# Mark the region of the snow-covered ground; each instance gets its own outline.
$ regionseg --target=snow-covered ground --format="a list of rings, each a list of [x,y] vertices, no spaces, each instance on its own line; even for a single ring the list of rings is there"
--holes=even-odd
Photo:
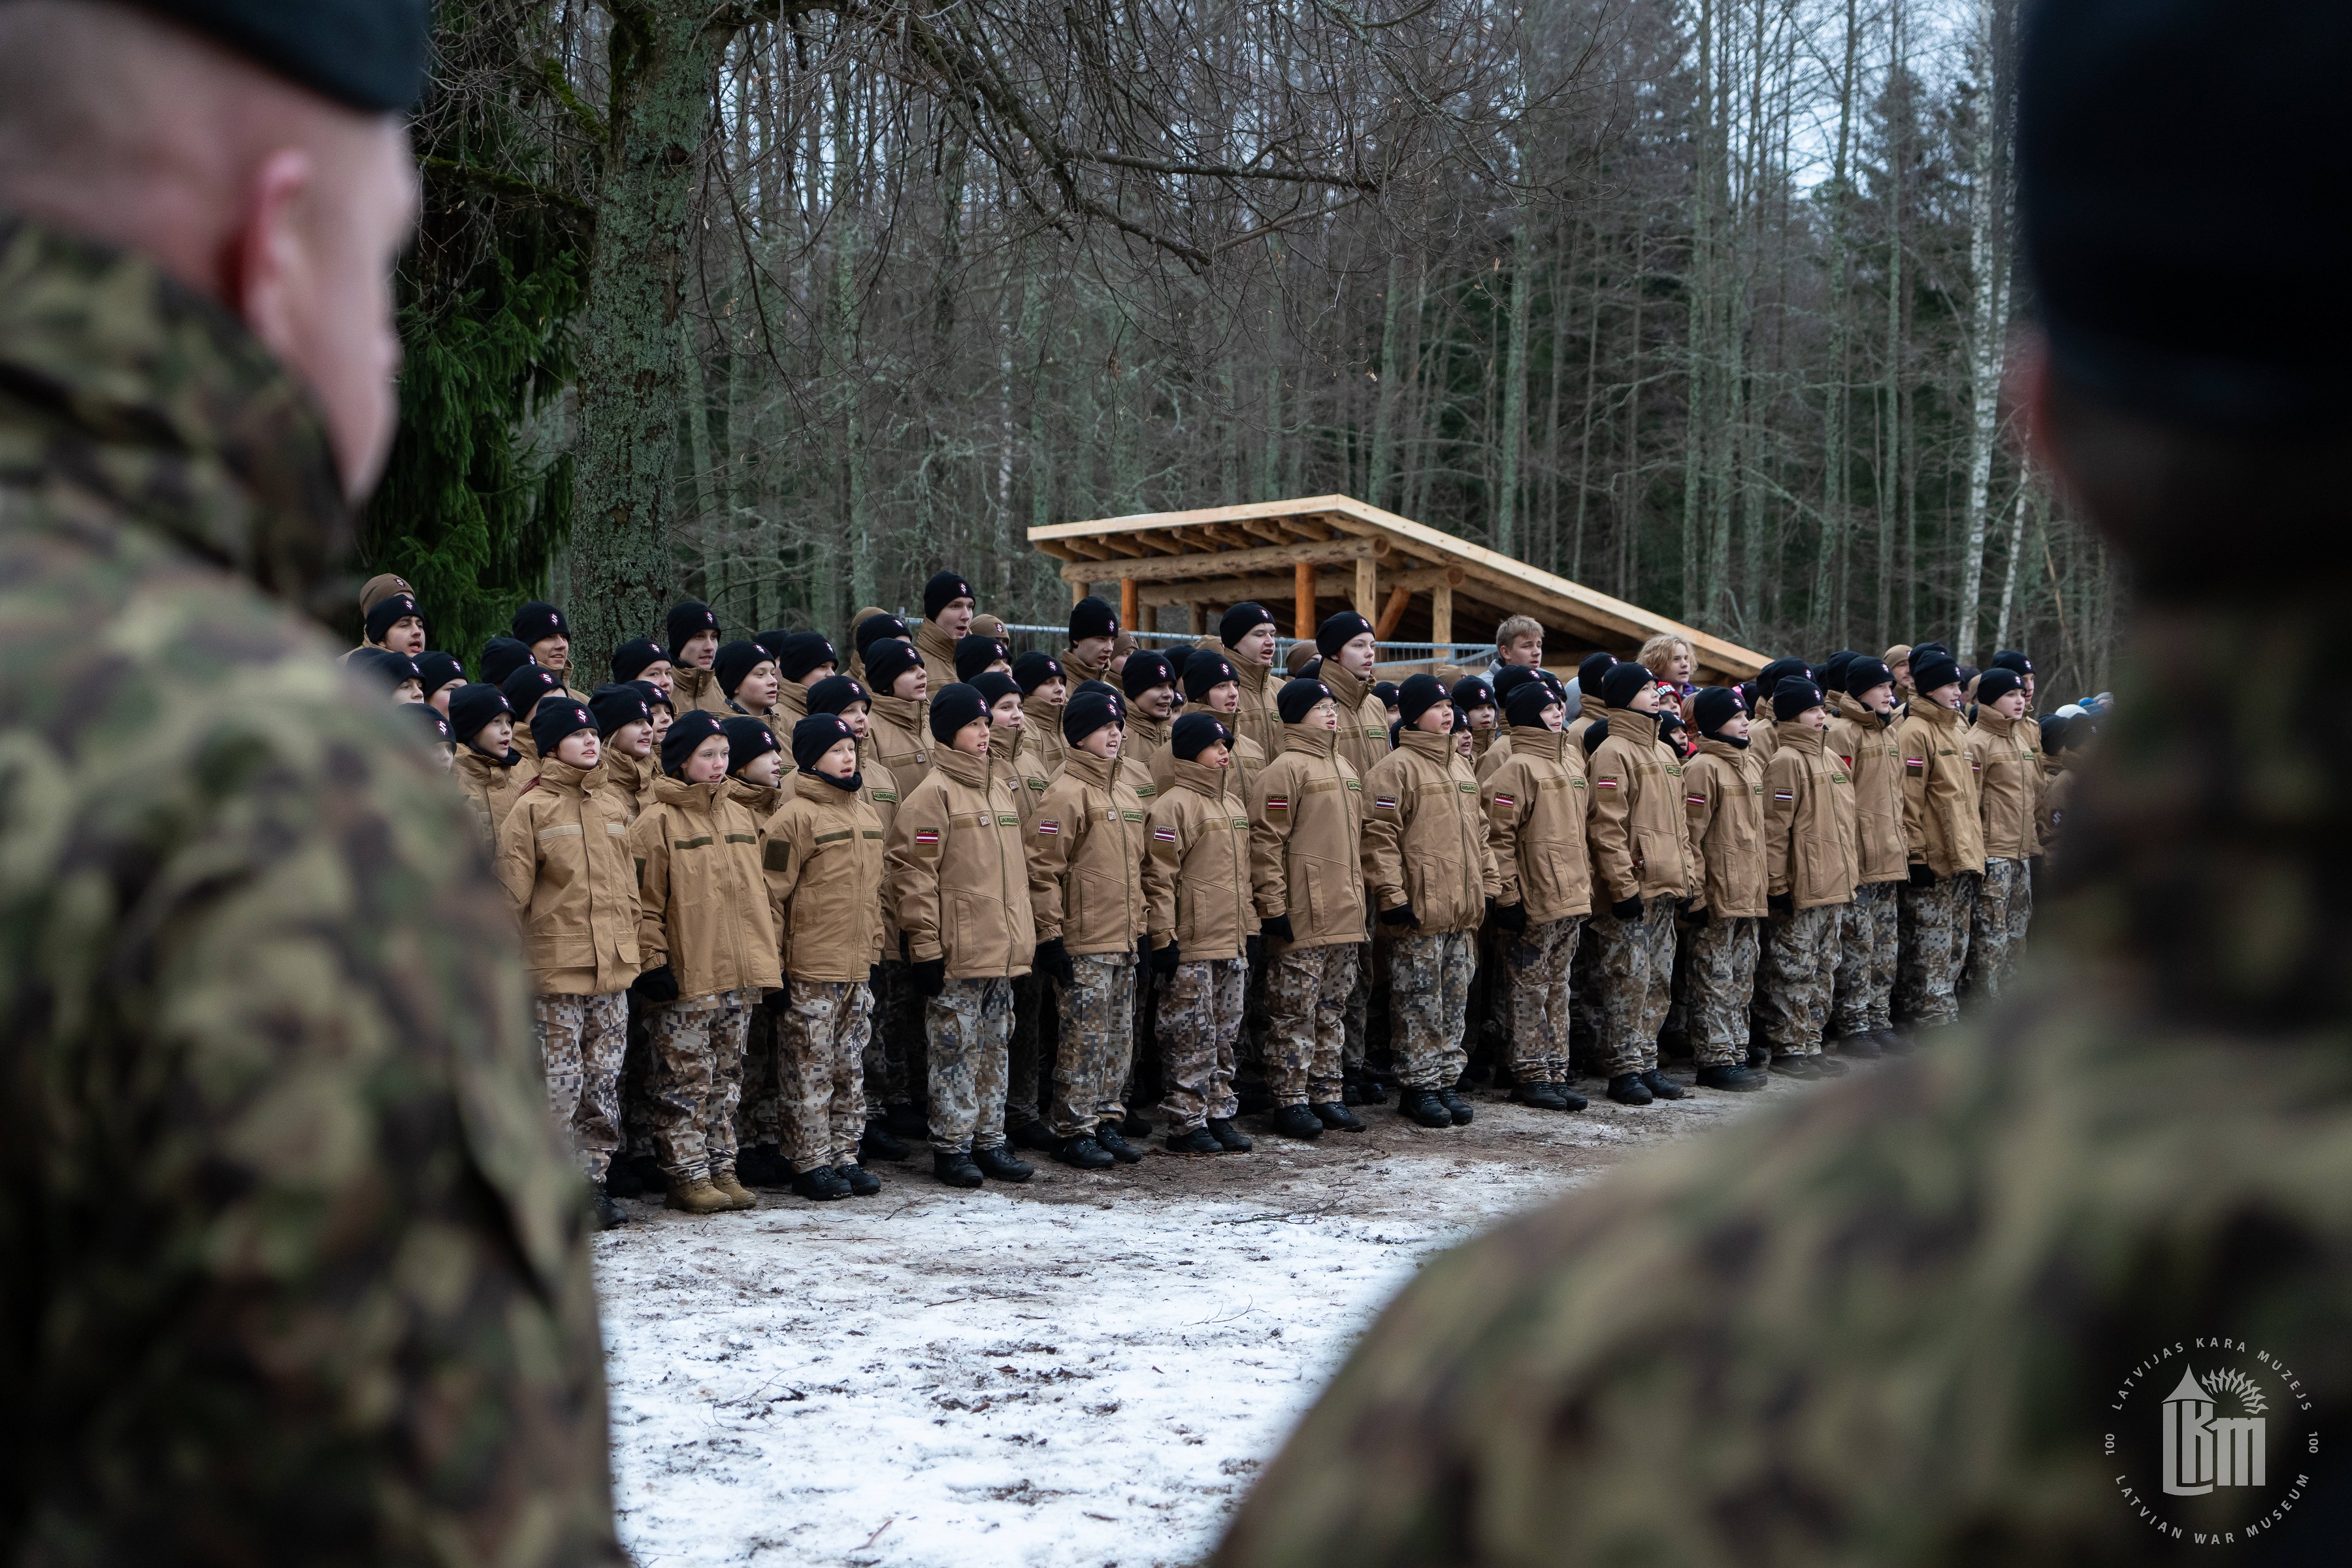
[[[1241,1492],[1372,1316],[1430,1254],[1506,1215],[1570,1189],[1641,1147],[1693,1133],[1801,1089],[1779,1082],[1763,1095],[1696,1094],[1680,1103],[1629,1111],[1602,1101],[1574,1116],[1536,1111],[1480,1094],[1475,1124],[1444,1133],[1413,1129],[1384,1107],[1366,1110],[1371,1131],[1297,1145],[1260,1133],[1254,1153],[1208,1158],[1152,1153],[1140,1166],[1084,1174],[1043,1159],[1027,1186],[951,1192],[929,1179],[927,1161],[881,1168],[880,1195],[820,1205],[771,1191],[758,1211],[696,1220],[633,1203],[634,1225],[598,1239],[622,1530],[640,1565],[734,1563],[949,1565],[1187,1563],[1202,1555]]]

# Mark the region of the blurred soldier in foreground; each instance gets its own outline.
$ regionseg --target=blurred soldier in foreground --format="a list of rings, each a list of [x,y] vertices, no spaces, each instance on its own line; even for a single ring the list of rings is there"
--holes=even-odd
[[[427,40],[422,0],[186,0],[152,11],[79,0],[0,2],[0,1560],[11,1563],[614,1563],[601,1353],[584,1237],[585,1203],[535,1083],[517,939],[460,802],[395,717],[346,689],[322,628],[299,615],[349,595],[331,576],[392,437],[395,359],[390,276],[416,204],[403,113],[417,94]]]
[[[2339,551],[2352,511],[2342,480],[2352,426],[2352,300],[2339,275],[2352,247],[2351,7],[2305,0],[2043,0],[2029,16],[2020,111],[2022,200],[2045,336],[2029,348],[2021,387],[2040,457],[2135,564],[2135,687],[2069,814],[2053,927],[1994,1007],[1915,1058],[1680,1148],[1435,1262],[1387,1311],[1242,1507],[1217,1563],[2133,1563],[2193,1552],[2234,1563],[2342,1560],[2352,1524],[2343,1456],[2352,1449],[2352,736],[2297,722],[2298,693],[2242,671],[2324,665],[2352,620],[2352,581],[2310,561]]]

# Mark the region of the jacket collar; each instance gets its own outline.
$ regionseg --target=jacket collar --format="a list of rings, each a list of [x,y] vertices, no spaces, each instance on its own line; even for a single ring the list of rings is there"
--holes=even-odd
[[[143,258],[0,215],[0,382],[8,401],[33,415],[36,441],[62,456],[75,488],[97,494],[124,516],[312,614],[341,610],[347,593],[333,578],[352,542],[352,528],[317,406],[238,321]]]
[[[1795,720],[1778,722],[1775,727],[1777,746],[1819,755],[1824,752],[1824,731],[1811,728]]]
[[[954,658],[956,639],[950,637],[934,622],[926,617],[917,624],[915,646],[919,654],[943,659],[952,668]]]
[[[1895,717],[1892,713],[1882,715],[1870,709],[1851,694],[1841,692],[1836,697],[1838,713],[1867,730],[1891,726]]]
[[[726,783],[726,797],[745,806],[762,820],[775,809],[780,791],[776,787],[758,785],[741,778],[730,776]]]
[[[1034,752],[1039,736],[1048,728],[1058,735],[1066,703],[1049,703],[1033,694],[1024,699],[1022,707],[1026,721],[1024,748]]]
[[[976,757],[942,742],[932,753],[934,767],[959,782],[971,787],[985,789],[990,783],[992,771],[989,760]]]
[[[1622,738],[1637,745],[1643,741],[1658,741],[1656,715],[1630,709],[1604,709],[1601,714],[1609,721],[1609,733],[1612,740]]]
[[[1245,693],[1264,694],[1268,687],[1272,666],[1251,663],[1231,647],[1221,646],[1221,654],[1235,670],[1238,683]]]
[[[919,744],[926,744],[929,739],[927,728],[927,701],[877,693],[872,700],[872,710],[874,713],[887,718],[902,727],[914,732]]]
[[[676,666],[673,671],[673,696],[685,698],[690,703],[701,698],[715,689],[717,679],[713,670],[696,667]]]
[[[1292,724],[1283,724],[1279,732],[1281,750],[1286,752],[1293,752],[1322,758],[1331,757],[1336,752],[1337,732]]]
[[[1712,738],[1701,739],[1698,748],[1699,754],[1721,757],[1736,763],[1755,754],[1748,747]]]
[[[604,754],[600,766],[607,780],[633,795],[636,794],[646,783],[646,763],[616,751],[609,751]]]
[[[1513,754],[1527,754],[1559,761],[1564,760],[1571,739],[1562,731],[1553,731],[1545,727],[1511,726],[1509,735]]]
[[[550,759],[542,762],[538,777],[541,786],[572,793],[583,792],[604,775],[604,763],[601,759],[595,769],[581,770],[572,765]]]
[[[1975,725],[1990,734],[2006,739],[2012,738],[2018,728],[2032,721],[2023,718],[2013,720],[2000,714],[1989,707],[1979,707]]]
[[[1613,717],[1612,712],[1596,693],[1580,692],[1580,719],[1597,720]],[[1612,731],[1615,727],[1612,722]]]
[[[1166,745],[1172,724],[1171,719],[1156,719],[1145,714],[1139,710],[1131,707],[1127,710],[1126,726],[1130,742],[1139,734],[1148,738],[1156,745]]]
[[[1097,789],[1109,790],[1117,774],[1116,764],[1082,749],[1072,748],[1063,764],[1064,771]],[[1124,763],[1126,760],[1123,753],[1119,763]]]
[[[689,783],[664,774],[656,781],[655,795],[657,802],[705,815],[709,813],[724,783]]]
[[[823,810],[853,811],[860,800],[861,792],[839,787],[833,782],[821,776],[794,773],[785,775],[793,798],[804,802],[814,808]]]
[[[1091,663],[1079,658],[1074,651],[1066,649],[1058,658],[1064,667],[1068,683],[1072,688],[1086,680],[1105,680],[1107,665]]]
[[[1369,685],[1356,678],[1334,658],[1323,659],[1318,677],[1338,698],[1344,722],[1354,715],[1369,693]]]
[[[1968,725],[1966,717],[1962,710],[1946,708],[1921,696],[1909,704],[1909,711],[1933,725],[1953,730],[1963,729]]]
[[[1233,767],[1213,768],[1197,762],[1171,758],[1171,775],[1175,783],[1192,790],[1213,802],[1223,800],[1234,784],[1234,771]]]
[[[1442,769],[1447,769],[1458,756],[1454,732],[1434,733],[1408,728],[1399,731],[1398,749],[1411,752],[1430,761]]]

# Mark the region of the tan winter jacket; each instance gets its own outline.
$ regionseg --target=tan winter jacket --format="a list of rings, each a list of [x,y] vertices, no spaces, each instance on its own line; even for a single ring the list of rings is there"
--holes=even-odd
[[[1400,746],[1379,763],[1366,780],[1363,858],[1367,880],[1379,911],[1410,903],[1415,919],[1412,930],[1425,934],[1475,930],[1483,922],[1487,899],[1498,896],[1499,881],[1480,806],[1476,781],[1466,760],[1459,755],[1454,733],[1402,732]]]
[[[1524,904],[1529,922],[1538,923],[1591,913],[1592,889],[1585,829],[1590,795],[1581,745],[1563,733],[1543,729],[1515,728],[1488,752],[1490,758],[1502,752],[1503,759],[1486,776],[1481,787],[1489,848],[1497,877],[1497,899],[1503,905]]]
[[[1775,726],[1780,744],[1765,767],[1766,809],[1766,856],[1769,892],[1790,896],[1799,910],[1851,902],[1857,878],[1853,848],[1854,812],[1850,777],[1827,748],[1824,733],[1790,720]]]
[[[1597,721],[1610,716],[1610,711],[1598,693],[1580,693],[1580,711],[1563,726],[1563,731],[1580,743],[1585,731]]]
[[[629,816],[610,793],[591,787],[591,777],[567,763],[549,763],[532,786],[520,795],[499,830],[497,872],[515,905],[535,989],[541,994],[604,994],[625,990],[638,973],[637,907],[634,865],[627,842]]]
[[[1482,786],[1490,780],[1492,776],[1512,755],[1514,745],[1511,731],[1499,731],[1479,755],[1474,769]],[[1554,731],[1544,731],[1548,734]]]
[[[1246,801],[1251,783],[1265,765],[1265,759],[1256,743],[1236,733],[1229,749],[1232,778],[1229,786],[1239,800]],[[1165,793],[1172,786],[1179,763],[1171,748],[1160,752],[1151,762],[1150,781],[1154,795],[1146,798],[1148,810],[1150,801]],[[1232,717],[1220,715],[1230,730],[1233,723]]]
[[[1049,704],[1034,696],[1024,700],[1025,729],[1023,749],[1048,783],[1058,771],[1069,750],[1061,726],[1066,704]]]
[[[915,625],[914,645],[928,675],[928,694],[935,696],[948,685],[959,681],[955,665],[955,639],[928,617]]]
[[[1702,867],[1702,895],[1706,908],[1714,918],[1752,918],[1768,914],[1763,764],[1751,748],[1716,739],[1701,741],[1697,755],[1685,766],[1683,785],[1689,831]]]
[[[593,787],[623,806],[627,820],[633,822],[652,801],[654,782],[658,775],[658,756],[651,755],[642,761],[608,747],[603,752],[599,771],[602,775]]]
[[[928,702],[877,695],[872,700],[866,748],[888,772],[902,800],[914,790],[929,771],[940,747],[929,732]]]
[[[1861,886],[1906,880],[1908,858],[1903,830],[1903,768],[1893,716],[1885,721],[1848,694],[1841,694],[1826,735],[1830,752],[1843,763],[1853,782],[1856,812],[1856,861]]]
[[[2063,755],[2053,756],[2044,752],[2042,759],[2043,778],[2038,799],[2036,816],[2036,844],[2038,852],[2047,856],[2055,847],[2074,784],[2074,775]]]
[[[1924,863],[1938,877],[1983,872],[1985,854],[1976,770],[1967,753],[1966,728],[1963,714],[1920,698],[1912,702],[1895,734],[1904,775],[1904,825],[1907,863]]]
[[[1154,781],[1154,763],[1169,750],[1172,720],[1153,720],[1132,707],[1128,710],[1120,754],[1125,778],[1139,798],[1147,804],[1156,796],[1157,786]]]
[[[730,776],[726,782],[727,798],[743,807],[755,822],[763,823],[780,805],[785,792],[781,787],[756,785],[742,778]],[[795,776],[787,771],[782,776],[786,781]]]
[[[2030,717],[2011,720],[1988,708],[1981,708],[1966,743],[1977,774],[1984,849],[1988,858],[2029,859],[2041,853],[2036,826],[2042,773],[2039,752],[2024,742],[2027,734],[2038,738],[2038,724]]]
[[[990,751],[992,766],[1018,785],[1016,793],[1022,826],[1024,832],[1031,826],[1050,784],[1050,776],[1037,766],[1026,742],[1026,731],[992,730]]]
[[[934,753],[932,770],[901,801],[887,840],[884,898],[906,938],[913,963],[944,958],[950,979],[1010,978],[1029,973],[1036,937],[1014,782],[982,760],[944,746]]]
[[[495,850],[500,827],[531,776],[520,765],[505,766],[471,748],[461,744],[457,750],[452,771],[460,788],[474,811],[484,847]]]
[[[728,795],[726,784],[688,784],[665,775],[656,783],[654,804],[629,828],[630,851],[636,862],[640,910],[638,946],[643,968],[671,967],[682,1000],[741,989],[775,987],[780,982],[777,937],[763,878],[758,818]]]
[[[1202,645],[1213,647],[1235,670],[1241,696],[1240,709],[1228,722],[1237,734],[1253,741],[1270,760],[1281,755],[1283,725],[1276,705],[1276,696],[1288,676],[1270,666],[1251,664],[1232,649],[1211,638]]]
[[[1334,658],[1323,660],[1318,678],[1333,693],[1339,710],[1339,750],[1360,777],[1368,782],[1372,769],[1391,752],[1386,707],[1365,682],[1358,680]]]
[[[1148,810],[1148,858],[1144,869],[1149,932],[1156,947],[1174,938],[1182,963],[1242,957],[1246,938],[1258,933],[1260,924],[1254,907],[1250,866],[1250,821],[1233,766],[1217,768],[1171,759],[1171,781]]]
[[[781,942],[783,972],[792,979],[816,982],[866,982],[882,952],[881,886],[886,847],[883,823],[862,791],[847,791],[819,779],[796,775],[795,790],[763,824],[762,865],[769,900]]]
[[[1612,905],[1634,897],[1684,900],[1699,892],[1695,852],[1689,841],[1681,763],[1657,737],[1654,721],[1632,710],[1609,710],[1610,733],[1588,760],[1586,773],[1592,798],[1587,830],[1596,877],[1596,904]]]
[[[1337,751],[1331,732],[1285,724],[1279,735],[1285,748],[1261,771],[1247,795],[1252,829],[1252,880],[1256,907],[1262,921],[1286,915],[1292,924],[1292,947],[1321,946],[1366,941],[1365,889],[1360,850],[1363,802],[1361,782]]]
[[[1062,938],[1071,956],[1132,952],[1145,931],[1147,912],[1142,878],[1148,836],[1145,805],[1128,783],[1129,764],[1123,758],[1114,763],[1082,751],[1074,750],[1044,797],[1027,836],[1027,872],[1038,942]]]
[[[724,718],[732,710],[713,670],[691,668],[681,665],[674,668],[673,683],[673,705],[676,715],[681,717],[688,711],[698,710]]]

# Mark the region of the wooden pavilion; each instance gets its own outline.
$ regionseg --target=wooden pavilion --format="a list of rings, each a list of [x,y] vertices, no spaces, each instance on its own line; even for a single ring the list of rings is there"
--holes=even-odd
[[[1329,496],[1055,524],[1028,530],[1029,542],[1058,561],[1075,601],[1116,583],[1123,624],[1145,629],[1147,610],[1171,604],[1187,606],[1190,630],[1202,633],[1229,604],[1255,599],[1274,614],[1283,636],[1311,637],[1319,618],[1348,604],[1374,622],[1381,641],[1441,645],[1492,642],[1496,626],[1513,614],[1528,614],[1546,626],[1545,663],[1570,668],[1596,648],[1629,658],[1651,637],[1668,632],[1689,642],[1701,684],[1753,678],[1768,661],[1763,655],[1346,496]]]

